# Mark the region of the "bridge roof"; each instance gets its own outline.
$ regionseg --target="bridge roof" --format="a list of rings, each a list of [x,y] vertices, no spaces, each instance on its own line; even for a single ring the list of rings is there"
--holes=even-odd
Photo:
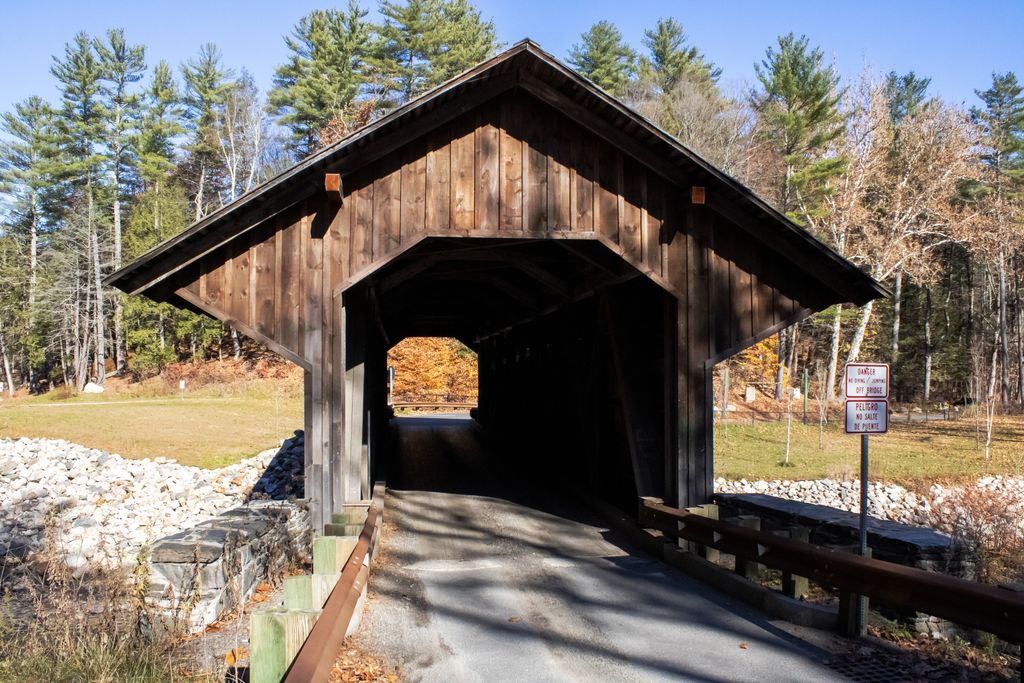
[[[299,163],[169,239],[107,278],[108,283],[130,293],[146,293],[162,299],[175,298],[167,279],[238,236],[288,208],[323,191],[323,173],[350,173],[418,138],[439,125],[513,88],[520,88],[566,114],[671,181],[708,186],[708,207],[740,226],[760,248],[808,274],[850,302],[861,304],[889,293],[886,288],[780,213],[744,185],[715,167],[683,144],[527,39],[385,115]]]

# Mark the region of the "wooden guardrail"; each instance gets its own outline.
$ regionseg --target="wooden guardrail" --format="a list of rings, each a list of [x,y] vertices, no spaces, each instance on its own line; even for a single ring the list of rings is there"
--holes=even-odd
[[[754,562],[809,579],[822,585],[868,597],[890,607],[920,612],[991,633],[1011,643],[1024,643],[1024,594],[946,575],[851,554],[783,537],[767,532],[742,527],[668,506],[654,499],[640,499],[639,520],[641,526],[658,530],[670,537],[694,542]]]
[[[307,683],[311,681],[326,681],[340,651],[358,602],[366,585],[368,574],[363,564],[372,548],[380,504],[379,499],[371,504],[357,543],[336,584],[326,602],[320,615],[287,672],[284,683]]]
[[[334,515],[332,523],[325,525],[325,535],[314,538],[312,550],[313,573],[289,577],[284,580],[284,606],[258,609],[251,614],[249,680],[255,683],[278,683],[282,681],[326,681],[365,592],[369,573],[369,563],[379,526],[383,493],[367,504],[347,505],[344,512]]]

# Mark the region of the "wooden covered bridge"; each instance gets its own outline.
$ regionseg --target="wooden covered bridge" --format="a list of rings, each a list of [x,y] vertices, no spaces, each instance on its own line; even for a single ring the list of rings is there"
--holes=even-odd
[[[882,287],[732,179],[529,41],[524,41],[332,145],[189,228],[108,278],[119,289],[207,313],[268,346],[305,370],[306,487],[316,529],[346,502],[369,498],[384,455],[386,350],[408,336],[456,336],[479,353],[479,420],[488,432],[528,438],[561,456],[544,460],[547,478],[560,477],[633,511],[637,496],[656,496],[683,507],[705,502],[712,489],[711,371],[715,363],[838,301],[863,304],[886,293]]]

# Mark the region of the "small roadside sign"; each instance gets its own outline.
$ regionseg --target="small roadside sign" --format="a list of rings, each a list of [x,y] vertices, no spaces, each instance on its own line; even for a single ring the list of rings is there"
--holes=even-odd
[[[861,398],[884,399],[888,398],[889,384],[889,366],[885,364],[857,363],[850,363],[846,365],[845,388],[845,395],[847,399]]]
[[[860,490],[859,513],[859,551],[861,556],[867,556],[867,524],[869,457],[869,435],[886,433],[888,428],[889,369],[888,364],[848,363],[845,369],[845,430],[847,434],[860,434]],[[855,602],[856,632],[864,636],[867,610],[866,598],[862,597]]]
[[[888,400],[847,400],[845,406],[845,431],[849,434],[871,434],[886,433],[888,425]]]

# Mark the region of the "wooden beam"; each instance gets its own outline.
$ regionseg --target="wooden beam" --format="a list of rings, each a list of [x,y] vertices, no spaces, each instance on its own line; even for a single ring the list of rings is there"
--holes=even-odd
[[[696,205],[705,205],[705,187],[701,186],[691,186],[691,204]]]
[[[329,200],[337,204],[343,204],[343,185],[340,173],[326,173],[324,177],[324,190]]]

